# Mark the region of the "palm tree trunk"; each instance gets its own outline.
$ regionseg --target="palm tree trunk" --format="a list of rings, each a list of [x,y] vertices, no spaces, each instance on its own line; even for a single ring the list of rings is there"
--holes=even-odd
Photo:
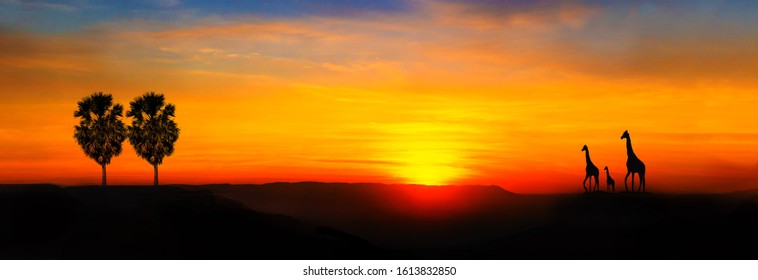
[[[102,166],[102,186],[105,187],[106,187],[106,165],[104,164],[100,165]]]
[[[156,163],[154,166],[154,186],[157,187],[158,185],[158,166]]]

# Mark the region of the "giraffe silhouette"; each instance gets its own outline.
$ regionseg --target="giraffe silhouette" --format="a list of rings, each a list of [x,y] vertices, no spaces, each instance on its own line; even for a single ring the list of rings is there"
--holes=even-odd
[[[583,182],[583,188],[585,189],[585,193],[592,192],[593,190],[592,177],[596,178],[595,179],[595,183],[594,188],[595,191],[599,190],[599,184],[598,180],[599,176],[599,169],[592,162],[590,158],[588,146],[584,145],[582,149],[585,153],[586,165],[586,169],[585,167],[586,174],[585,178]],[[589,178],[590,182],[590,189],[588,190],[585,184]]]
[[[634,192],[634,174],[637,173],[640,181],[640,186],[638,191],[645,192],[645,173],[646,169],[644,163],[637,157],[632,148],[631,138],[628,131],[624,131],[620,139],[626,139],[626,149],[628,158],[626,163],[627,169],[627,173],[625,177],[624,183],[626,191],[628,192],[627,183],[627,178],[631,175],[632,192]]]
[[[615,192],[615,180],[611,178],[610,173],[609,175],[609,170],[607,166],[605,166],[604,169],[606,172],[606,179],[607,177],[606,183],[607,187],[607,191],[611,191]]]

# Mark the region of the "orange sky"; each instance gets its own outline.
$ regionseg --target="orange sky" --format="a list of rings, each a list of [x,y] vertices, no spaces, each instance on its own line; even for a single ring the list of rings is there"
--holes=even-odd
[[[174,153],[160,168],[161,183],[258,183],[276,181],[332,181],[436,184],[495,184],[519,193],[580,192],[585,167],[581,146],[588,145],[596,166],[608,166],[618,185],[625,173],[625,145],[619,137],[628,128],[638,156],[647,164],[649,192],[715,192],[758,187],[758,138],[757,111],[758,35],[749,19],[725,15],[709,9],[673,9],[659,6],[619,7],[575,3],[496,11],[445,1],[413,1],[410,9],[400,12],[374,12],[357,15],[315,15],[284,17],[250,15],[185,17],[168,20],[124,18],[60,32],[44,32],[6,23],[0,28],[0,183],[99,184],[101,167],[83,154],[72,137],[76,101],[94,91],[110,92],[121,105],[147,91],[161,92],[177,107],[176,120],[182,130]],[[125,143],[125,151],[108,166],[109,184],[152,184],[152,168]]]

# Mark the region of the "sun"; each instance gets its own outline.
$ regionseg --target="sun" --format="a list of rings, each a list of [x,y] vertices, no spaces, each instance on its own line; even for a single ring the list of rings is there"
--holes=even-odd
[[[399,168],[396,175],[405,179],[407,183],[411,184],[434,185],[444,185],[448,184],[453,180],[461,177],[465,170],[461,170],[460,168],[442,165],[422,164],[412,163],[407,166]]]
[[[374,159],[390,163],[381,167],[392,178],[403,183],[426,185],[447,185],[461,182],[474,173],[471,163],[471,141],[470,136],[479,132],[467,126],[448,124],[437,122],[413,122],[409,123],[384,124],[374,127],[382,134],[387,135],[376,143]]]
[[[392,168],[393,177],[401,178],[406,183],[412,184],[435,185],[444,185],[466,176],[471,171],[461,166],[461,159],[460,154],[457,150],[450,147],[449,143],[439,142],[412,142],[410,143],[404,143],[398,147],[392,160],[398,164]]]

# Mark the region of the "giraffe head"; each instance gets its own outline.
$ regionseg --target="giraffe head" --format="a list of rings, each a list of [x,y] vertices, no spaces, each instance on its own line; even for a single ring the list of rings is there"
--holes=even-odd
[[[606,167],[605,165],[604,170],[606,170],[607,172],[608,169],[607,165]]]
[[[629,136],[628,130],[625,130],[620,139],[624,139],[627,138],[628,140]]]
[[[584,145],[581,151],[588,151],[588,149],[587,145]]]

